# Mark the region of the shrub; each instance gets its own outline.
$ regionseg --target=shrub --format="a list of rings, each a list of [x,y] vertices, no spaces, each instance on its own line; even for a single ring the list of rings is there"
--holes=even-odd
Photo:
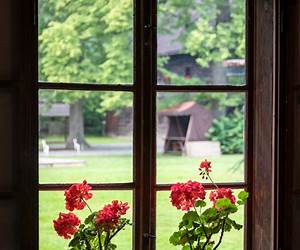
[[[214,141],[219,141],[221,145],[221,150],[223,154],[232,154],[243,153],[244,149],[244,117],[242,111],[235,110],[234,112],[228,115],[223,115],[219,117],[214,120],[212,126],[209,130],[207,134],[207,139]]]

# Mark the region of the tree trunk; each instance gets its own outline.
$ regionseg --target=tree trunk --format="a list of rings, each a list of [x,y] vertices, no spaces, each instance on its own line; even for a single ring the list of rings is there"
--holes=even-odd
[[[212,84],[215,85],[226,85],[227,83],[226,69],[223,65],[223,64],[224,63],[216,62],[212,64],[211,71]],[[221,114],[219,108],[219,101],[217,100],[212,100],[212,105],[211,109],[213,113],[214,118],[216,118],[220,116]]]
[[[66,148],[70,149],[74,149],[73,139],[77,139],[77,141],[80,145],[82,149],[89,146],[85,140],[84,133],[84,128],[83,107],[83,102],[84,101],[80,100],[70,104],[69,129],[69,134],[66,143]]]
[[[211,69],[211,73],[212,83],[214,85],[225,85],[227,84],[226,67],[224,67],[223,62],[214,62],[212,65]]]

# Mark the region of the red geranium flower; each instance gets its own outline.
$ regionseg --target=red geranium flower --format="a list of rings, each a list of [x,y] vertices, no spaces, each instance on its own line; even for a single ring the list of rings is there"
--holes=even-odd
[[[195,204],[198,199],[203,200],[205,199],[205,195],[206,193],[201,183],[189,180],[187,183],[180,183],[174,184],[171,188],[171,194],[170,196],[173,207],[174,206],[178,209],[189,211]]]
[[[82,210],[86,205],[87,204],[83,201],[92,198],[92,193],[89,193],[90,189],[91,191],[91,186],[87,184],[86,180],[84,180],[83,183],[79,184],[73,184],[69,189],[65,190],[65,194],[64,192],[66,202],[65,206],[67,210],[72,211],[75,209]]]
[[[230,200],[232,204],[235,204],[236,202],[236,198],[233,194],[233,192],[229,187],[228,189],[224,188],[220,188],[215,191],[211,191],[210,195],[210,199],[213,203],[213,206],[214,208],[218,199],[226,198]]]
[[[54,228],[59,236],[63,236],[66,239],[70,239],[72,235],[74,235],[77,231],[77,226],[80,225],[80,221],[78,217],[75,214],[71,213],[65,214],[67,213],[59,213],[59,216],[57,220],[53,220],[53,222]]]
[[[202,161],[200,164],[199,170],[202,171],[204,171],[208,173],[212,171],[211,168],[212,168],[211,163],[210,161],[204,160],[206,161]]]
[[[111,204],[106,205],[97,213],[96,218],[96,223],[103,228],[108,231],[115,228],[118,224],[120,218],[123,214],[124,216],[129,208],[127,201],[126,203],[119,202],[118,200],[114,200]]]

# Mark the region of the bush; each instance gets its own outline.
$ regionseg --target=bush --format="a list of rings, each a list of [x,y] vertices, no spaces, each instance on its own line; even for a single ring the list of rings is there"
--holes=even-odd
[[[243,153],[244,149],[244,117],[241,111],[235,110],[234,112],[228,115],[223,115],[219,117],[214,120],[212,126],[209,130],[207,134],[207,139],[214,141],[219,141],[221,145],[221,150],[223,154],[238,154]]]

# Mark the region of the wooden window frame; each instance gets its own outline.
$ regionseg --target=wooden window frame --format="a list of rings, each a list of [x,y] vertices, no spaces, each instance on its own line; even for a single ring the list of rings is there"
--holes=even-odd
[[[146,250],[155,250],[155,242],[144,234],[155,234],[155,217],[156,191],[169,189],[170,185],[156,184],[156,151],[155,140],[156,118],[156,93],[161,91],[170,92],[240,92],[247,93],[247,114],[246,131],[247,137],[245,183],[225,183],[220,185],[236,188],[246,188],[251,194],[246,210],[246,220],[245,249],[274,249],[275,241],[276,198],[275,143],[275,130],[276,121],[274,117],[277,86],[277,81],[275,75],[277,41],[276,37],[277,27],[277,5],[280,0],[247,0],[247,85],[243,86],[164,86],[156,85],[156,14],[157,10],[156,1],[134,0],[135,12],[135,42],[134,85],[109,85],[57,83],[38,83],[38,59],[37,7],[37,0],[22,0],[22,10],[24,14],[22,21],[23,31],[22,35],[23,41],[21,80],[16,83],[19,92],[18,109],[18,114],[23,123],[18,125],[18,129],[24,132],[19,140],[19,164],[23,167],[19,169],[22,192],[19,199],[24,202],[22,226],[24,234],[21,240],[22,249],[38,249],[38,190],[63,190],[69,184],[38,184],[38,89],[55,89],[109,91],[127,91],[134,93],[134,125],[134,150],[133,183],[92,184],[95,190],[133,190],[134,200],[134,241],[135,249]],[[206,183],[206,188],[213,188]],[[32,230],[26,229],[30,226]]]

